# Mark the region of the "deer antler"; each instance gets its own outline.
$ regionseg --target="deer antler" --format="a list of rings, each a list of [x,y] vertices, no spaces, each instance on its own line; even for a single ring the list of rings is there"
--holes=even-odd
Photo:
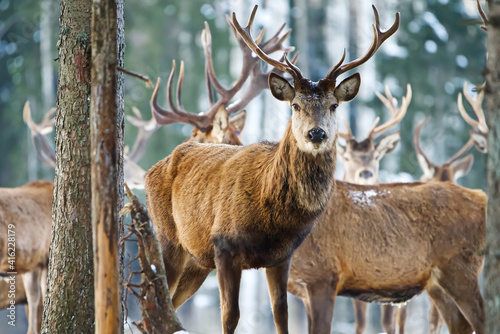
[[[184,63],[181,61],[179,77],[177,87],[177,107],[174,103],[172,97],[172,83],[176,68],[175,59],[172,63],[172,69],[168,81],[166,90],[168,103],[172,111],[167,110],[160,107],[157,102],[157,96],[161,79],[158,77],[156,85],[150,101],[151,110],[155,119],[158,124],[169,124],[179,122],[190,124],[194,126],[202,131],[207,132],[212,127],[211,123],[218,109],[212,107],[208,113],[197,115],[186,111],[182,106],[180,99],[182,88],[182,83],[184,75]],[[217,104],[218,107],[221,104]]]
[[[137,136],[131,150],[127,155],[130,160],[134,162],[138,162],[143,155],[148,141],[150,137],[160,126],[156,121],[156,120],[153,116],[149,121],[145,121],[142,116],[140,111],[136,107],[132,107],[132,111],[136,117],[127,115],[126,118],[131,124],[138,128]]]
[[[292,77],[294,81],[300,80],[304,78],[299,68],[289,61],[285,53],[284,58],[285,62],[276,60],[268,56],[264,50],[259,47],[258,42],[252,37],[251,33],[251,29],[258,6],[255,5],[250,16],[246,27],[244,28],[240,25],[236,18],[236,15],[233,11],[232,16],[232,20],[233,24],[236,29],[248,46],[260,59],[284,72],[289,73]]]
[[[353,139],[354,139],[351,128],[350,127],[345,118],[342,118],[342,120],[345,126],[346,130],[347,131],[343,132],[338,131],[338,136],[346,140],[347,141]]]
[[[414,131],[413,139],[413,143],[416,151],[417,153],[417,157],[418,159],[422,158],[426,161],[426,165],[431,166],[435,168],[437,168],[437,166],[433,164],[430,160],[422,150],[420,146],[419,140],[420,136],[420,132],[424,125],[428,122],[429,118],[430,117],[426,117],[420,124],[418,124]]]
[[[44,116],[42,121],[38,124],[37,124],[32,120],[30,104],[27,100],[23,109],[23,117],[24,121],[28,126],[31,131],[31,135],[34,146],[38,156],[44,163],[52,167],[55,167],[55,150],[48,140],[46,135],[52,131],[55,123],[55,119],[54,115],[56,111],[56,108],[51,108]]]
[[[410,84],[407,84],[407,92],[406,96],[402,98],[401,106],[397,109],[397,101],[392,95],[388,86],[385,86],[385,97],[377,91],[376,95],[389,110],[391,115],[389,120],[381,125],[377,126],[381,118],[377,117],[372,128],[369,133],[368,137],[374,136],[377,137],[385,131],[401,121],[404,117],[406,113],[412,98],[412,92]]]
[[[380,29],[380,23],[378,11],[374,5],[372,5],[374,13],[375,21],[375,25],[373,25],[373,41],[369,49],[365,55],[346,64],[342,65],[346,55],[345,49],[342,57],[340,61],[330,69],[328,73],[325,78],[336,82],[336,78],[342,74],[361,65],[370,59],[376,52],[383,42],[391,36],[398,30],[400,22],[400,13],[396,13],[395,21],[391,27],[383,33]]]
[[[463,89],[464,95],[473,109],[475,113],[478,118],[478,121],[473,120],[468,114],[463,105],[462,96],[461,92],[458,94],[458,98],[457,102],[459,110],[462,116],[467,123],[472,127],[474,131],[479,131],[483,133],[488,133],[488,128],[485,120],[485,116],[481,106],[484,95],[484,90],[480,91],[475,99],[470,96],[467,92],[467,82],[464,82]]]
[[[487,17],[480,4],[479,0],[475,0],[477,1],[477,5],[478,11],[482,19],[484,25],[480,26],[480,28],[486,31],[487,31],[487,26],[489,23],[489,21]]]

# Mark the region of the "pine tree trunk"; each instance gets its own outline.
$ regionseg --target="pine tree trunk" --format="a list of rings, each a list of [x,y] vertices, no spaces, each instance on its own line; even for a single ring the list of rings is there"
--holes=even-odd
[[[90,43],[91,0],[62,0],[60,22],[58,95],[56,123],[56,164],[54,188],[53,213],[54,222],[50,252],[48,280],[48,292],[44,307],[42,333],[94,333],[94,307],[92,242],[90,176],[90,127],[89,123],[90,71],[91,50]]]
[[[500,333],[500,148],[500,25],[500,0],[489,0],[489,17],[487,45],[488,56],[485,74],[486,86],[487,123],[489,128],[488,143],[487,182],[488,201],[487,224],[487,248],[485,268],[485,288],[484,292],[486,315],[486,333]]]
[[[91,148],[92,192],[92,223],[94,235],[95,301],[95,318],[96,333],[105,334],[118,333],[122,332],[121,299],[121,289],[119,251],[120,223],[119,212],[121,208],[123,192],[123,180],[120,176],[120,171],[123,166],[121,152],[123,148],[123,139],[122,135],[123,118],[117,105],[121,100],[117,90],[118,45],[117,40],[117,5],[115,0],[94,0],[92,15],[92,61],[91,132],[92,144]]]

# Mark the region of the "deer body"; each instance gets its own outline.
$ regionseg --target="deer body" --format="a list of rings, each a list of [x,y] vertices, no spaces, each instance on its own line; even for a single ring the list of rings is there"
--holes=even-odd
[[[168,238],[169,242],[182,245],[202,268],[215,268],[215,252],[231,252],[235,263],[243,269],[277,266],[287,260],[292,252],[309,232],[316,216],[320,213],[328,199],[333,179],[334,155],[332,151],[313,157],[298,150],[294,141],[289,139],[291,130],[289,126],[284,141],[278,144],[262,143],[241,147],[188,143],[179,146],[169,157],[153,167],[147,174],[147,197],[155,199],[155,203],[148,201],[149,212],[159,231],[160,236]],[[162,209],[168,216],[168,221],[158,215],[156,205],[159,193],[168,207]],[[199,181],[210,179],[218,180],[216,184]],[[170,185],[171,192],[163,190],[165,184]],[[199,164],[199,156],[204,156],[205,163]],[[244,166],[244,173],[232,173],[231,171],[241,171]]]
[[[448,299],[454,299],[458,308],[453,303],[445,317],[452,333],[472,333],[471,325],[477,333],[483,333],[483,307],[477,279],[483,264],[486,196],[481,190],[471,190],[449,183],[384,184],[376,186],[362,186],[337,181],[329,204],[319,219],[315,228],[293,255],[287,289],[304,300],[311,321],[309,333],[330,333],[335,295],[354,297],[369,302],[394,303],[405,302],[425,289],[436,303],[437,294],[446,294]],[[458,309],[463,310],[463,317]],[[458,320],[451,320],[455,316]]]
[[[38,309],[40,298],[45,292],[45,283],[49,248],[50,244],[52,223],[52,207],[53,183],[45,181],[35,181],[16,188],[0,188],[0,227],[4,232],[0,238],[0,273],[16,272],[20,276],[16,278],[23,281],[29,308],[29,320],[28,333],[37,333]],[[12,256],[11,251],[15,247],[15,269],[11,268],[9,261]],[[15,235],[8,235],[7,230],[14,231]],[[14,243],[7,238],[15,237]]]

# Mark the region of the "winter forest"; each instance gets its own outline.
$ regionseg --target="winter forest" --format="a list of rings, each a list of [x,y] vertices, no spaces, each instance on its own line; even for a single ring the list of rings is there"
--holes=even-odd
[[[306,0],[125,1],[121,0],[0,0],[0,146],[3,153],[0,171],[0,333],[303,333],[500,333],[500,161],[498,146],[500,98],[500,4],[494,0],[374,0],[370,1]],[[258,164],[254,147],[277,146],[296,133],[287,123],[316,120],[305,105],[296,105],[301,77],[320,82],[336,63],[341,67],[333,107],[322,119],[331,119],[333,132],[307,128],[306,139],[316,162],[324,151],[333,152],[334,179],[354,184],[319,182],[308,197],[318,198],[323,188],[336,210],[323,208],[314,215],[268,202],[270,226],[253,228],[235,223],[222,228],[224,241],[217,244],[213,224],[210,253],[218,271],[199,266],[196,252],[208,235],[166,255],[165,249],[175,250],[168,229],[157,229],[166,205],[155,198],[170,184],[169,214],[177,223],[186,219],[189,232],[211,219],[205,206],[222,208],[213,217],[222,216],[241,197],[250,197],[251,190],[234,191],[249,173],[252,187],[257,189],[267,163]],[[236,249],[261,249],[248,235],[268,230],[272,236],[258,235],[257,242],[279,243],[284,234],[278,228],[280,219],[290,222],[311,220],[304,235],[282,264],[241,271],[241,283],[228,286],[236,257]],[[185,142],[242,145],[238,168],[229,169],[231,146],[191,154],[187,149],[174,151],[185,171],[171,157],[153,181],[153,169],[178,146]],[[261,61],[235,26],[233,14],[244,28],[255,5],[259,5],[251,29],[253,40],[273,59]],[[302,201],[291,189],[300,175],[290,176],[254,191],[262,195],[268,188],[289,190],[291,201]],[[238,212],[257,225],[268,214],[241,203]],[[389,37],[378,35],[378,49],[365,57],[373,47],[376,21],[383,32],[396,26],[400,14],[399,28]],[[271,288],[274,277],[289,266],[288,291],[277,297],[285,283]],[[226,264],[220,248],[235,228],[237,237]],[[321,272],[335,273],[333,281],[313,283],[307,280]],[[234,286],[239,287],[239,320],[234,332]],[[288,331],[279,325],[283,301],[288,310]],[[335,216],[334,227],[319,230],[326,214]],[[171,273],[178,261],[185,269],[177,284]],[[359,93],[349,93],[356,85],[356,71],[360,76]],[[126,196],[125,182],[139,202]],[[26,183],[39,180],[50,181],[26,188]],[[294,92],[294,100],[285,96],[289,86]],[[286,157],[294,167],[303,160]],[[285,78],[273,87],[272,76]],[[206,161],[225,166],[224,173]],[[146,207],[153,222],[141,215]],[[201,287],[181,294],[193,284]],[[182,229],[174,237],[184,241]],[[422,186],[407,186],[421,180]]]

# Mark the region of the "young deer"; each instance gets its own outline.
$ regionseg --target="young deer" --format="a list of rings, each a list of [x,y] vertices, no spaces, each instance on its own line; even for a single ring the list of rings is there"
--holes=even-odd
[[[466,334],[484,334],[484,309],[482,297],[479,290],[478,278],[484,262],[486,210],[486,195],[480,190],[470,190],[448,182],[410,183],[397,183],[366,186],[335,181],[328,202],[315,227],[293,254],[288,281],[288,290],[302,299],[306,307],[309,323],[309,333],[319,334],[330,333],[335,296],[340,295],[357,298],[366,302],[398,303],[405,302],[425,290],[443,317],[451,333]],[[328,101],[328,92],[317,97],[317,101]],[[288,93],[289,99],[294,98],[299,84],[294,82],[296,92]],[[378,45],[376,36],[373,45]],[[284,85],[282,91],[288,92]]]
[[[383,42],[398,29],[400,15],[389,32],[374,31],[375,41],[365,57],[342,66],[345,55],[338,64],[332,67],[326,78],[314,83],[303,77],[299,69],[285,58],[283,63],[268,57],[264,46],[253,40],[250,29],[257,9],[255,5],[246,28],[242,28],[232,13],[234,26],[252,51],[269,64],[292,76],[294,85],[275,73],[269,74],[269,85],[272,93],[277,99],[288,102],[292,108],[292,115],[283,138],[277,143],[264,142],[242,147],[188,143],[178,146],[171,154],[148,171],[146,178],[147,206],[162,246],[168,281],[174,307],[178,308],[197,290],[212,269],[217,269],[221,298],[223,333],[234,333],[239,317],[238,299],[241,270],[253,268],[266,268],[273,313],[278,333],[288,333],[286,288],[288,272],[292,253],[312,229],[316,219],[328,202],[334,181],[336,129],[336,109],[341,102],[353,99],[358,92],[360,81],[358,72],[336,85],[336,78],[343,73],[360,65],[369,59]]]
[[[355,138],[348,124],[344,120],[346,132],[338,132],[339,137],[342,137],[346,142],[345,146],[338,144],[337,147],[340,158],[344,165],[345,172],[343,180],[350,183],[369,185],[379,184],[379,171],[380,161],[384,155],[392,151],[396,146],[400,139],[400,130],[386,135],[380,139],[378,143],[375,143],[375,139],[389,129],[401,121],[404,117],[412,97],[411,85],[408,83],[406,96],[402,98],[401,106],[397,109],[397,102],[393,97],[388,87],[385,87],[385,97],[376,91],[376,95],[390,111],[390,119],[382,125],[378,125],[380,118],[377,117],[367,137],[359,143]],[[355,312],[355,333],[360,334],[364,333],[366,326],[366,315],[369,304],[359,299],[352,299]],[[395,326],[393,316],[395,306],[389,305],[381,305],[382,313],[381,318],[383,327],[388,334],[394,332]],[[398,322],[401,334],[404,332],[404,326],[406,318],[406,305],[402,305],[398,307],[399,318]]]

